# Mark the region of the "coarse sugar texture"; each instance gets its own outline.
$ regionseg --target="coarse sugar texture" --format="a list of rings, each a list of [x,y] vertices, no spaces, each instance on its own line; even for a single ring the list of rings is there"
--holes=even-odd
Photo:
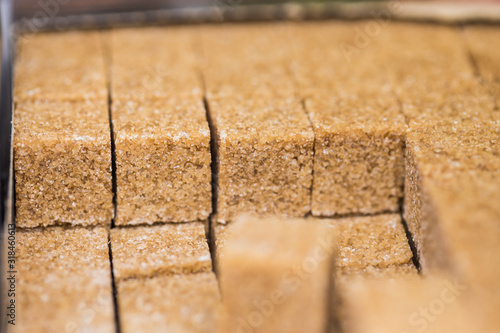
[[[315,138],[314,151],[314,172],[312,192],[312,214],[316,216],[330,216],[354,213],[368,214],[397,211],[402,192],[404,169],[404,145],[406,126],[403,117],[394,109],[394,117],[386,117],[380,113],[376,105],[384,104],[374,98],[370,106],[367,98],[363,100],[364,105],[360,105],[358,98],[340,100],[334,97],[329,99],[313,97],[306,101],[306,108],[313,124]],[[352,120],[358,115],[357,121]]]
[[[141,332],[200,332],[213,333],[220,332],[219,327],[222,307],[220,294],[217,281],[213,272],[204,273],[164,276],[141,279],[130,279],[117,282],[118,307],[120,314],[121,329],[124,333]]]
[[[473,170],[480,170],[491,171],[500,170],[500,126],[495,126],[488,123],[478,123],[471,125],[458,125],[430,127],[412,130],[408,133],[406,144],[408,148],[415,156],[418,159],[421,170],[426,175],[431,175],[437,172],[443,172]]]
[[[15,84],[14,97],[17,102],[25,100],[72,100],[93,99],[106,101],[108,96],[105,73],[104,56],[100,31],[68,31],[63,32],[28,34],[21,36],[18,43],[14,79]]]
[[[411,332],[418,331],[446,333],[459,332],[477,332],[482,330],[481,314],[473,303],[473,297],[465,284],[457,279],[443,275],[435,275],[419,279],[360,280],[348,285],[343,291],[345,301],[340,318],[345,331],[356,333],[360,332],[367,333]]]
[[[144,278],[159,275],[165,275],[206,272],[212,269],[211,259],[203,222],[191,222],[193,223],[169,224],[141,227],[112,228],[110,236],[115,280],[122,280],[130,278]]]
[[[398,201],[402,197],[404,136],[406,129],[406,122],[390,84],[381,55],[383,49],[376,40],[370,46],[370,52],[357,52],[346,54],[343,48],[348,48],[355,38],[358,30],[373,22],[363,21],[354,23],[350,22],[300,23],[290,27],[295,58],[292,62],[292,71],[301,95],[305,100],[305,107],[314,130],[315,141],[314,150],[314,172],[312,192],[312,214],[316,216],[331,216],[339,214],[360,213],[369,214],[383,212],[394,212],[398,210]]]
[[[333,296],[333,316],[337,318],[342,316],[345,311],[344,289],[356,280],[382,280],[402,278],[413,279],[418,277],[418,272],[412,261],[412,254],[400,216],[396,214],[384,214],[380,215],[334,219],[327,219],[309,218],[311,223],[321,223],[336,230],[338,243],[338,251],[334,276],[334,287],[336,291]]]
[[[335,281],[336,285],[342,287],[354,281],[363,280],[378,280],[401,279],[416,279],[420,277],[417,269],[413,263],[405,263],[403,264],[395,264],[388,266],[347,267],[336,271],[336,279]]]
[[[111,272],[108,245],[108,234],[105,228],[97,227],[92,229],[80,228],[67,229],[60,227],[51,227],[44,229],[18,229],[16,233],[16,315],[15,326],[10,325],[9,332],[62,332],[70,329],[75,331],[109,333],[115,332]]]
[[[421,228],[423,223],[422,218],[423,208],[423,204],[427,202],[425,199],[426,193],[423,192],[422,183],[422,175],[414,155],[415,150],[409,143],[405,150],[405,176],[403,212],[403,216],[407,224],[409,232],[414,243],[417,253],[417,260],[420,260],[422,244],[421,243]]]
[[[110,131],[106,101],[79,101],[25,101],[16,103],[14,113],[14,136],[13,140],[16,190],[16,223],[18,227],[30,227],[60,224],[87,225],[109,225],[113,216]]]
[[[202,27],[202,38],[206,60],[202,69],[205,80],[209,115],[215,147],[215,183],[217,221],[222,222],[232,221],[239,213],[301,217],[310,212],[310,191],[312,180],[313,132],[300,100],[296,97],[292,78],[287,65],[290,54],[286,41],[287,36],[286,25],[266,24],[249,24],[230,27]]]
[[[226,222],[233,220],[239,213],[250,213],[260,215],[277,215],[298,217],[305,216],[310,210],[310,191],[312,182],[313,132],[299,101],[294,99],[246,99],[222,98],[208,100],[212,125],[214,129],[215,147],[216,175],[215,184],[217,221]]]
[[[342,218],[338,219],[324,219],[310,218],[312,223],[321,223],[333,228],[336,230],[337,234],[339,252],[337,256],[336,265],[339,272],[352,269],[363,269],[369,267],[376,267],[380,268],[392,266],[411,264],[412,255],[401,219],[400,215],[396,214],[382,214],[380,215]]]
[[[449,176],[458,172],[468,172],[473,171],[500,172],[499,144],[500,140],[500,128],[486,123],[478,123],[473,125],[461,125],[443,126],[414,129],[407,135],[406,148],[406,172],[405,185],[404,216],[414,240],[419,256],[423,248],[421,231],[422,227],[431,229],[423,231],[430,237],[438,238],[439,229],[435,229],[436,224],[426,220],[432,219],[432,215],[425,217],[423,215],[434,211],[431,200],[429,201],[427,188],[422,187],[422,182],[428,177],[439,179],[443,175]]]
[[[400,101],[410,128],[425,127],[436,125],[463,123],[473,124],[478,121],[498,121],[498,113],[494,111],[495,104],[492,96],[476,75],[461,32],[455,27],[406,23],[398,23],[387,26],[387,31],[381,36],[381,40],[386,48],[388,66],[387,67],[394,88]]]
[[[209,100],[215,97],[223,98],[242,97],[253,100],[263,98],[292,98],[295,94],[295,88],[288,67],[291,55],[288,43],[289,37],[286,24],[280,23],[258,23],[256,24],[239,24],[219,26],[215,25],[201,27],[202,42],[205,60],[202,69],[206,87],[206,93]]]
[[[481,78],[485,80],[485,84],[488,89],[494,96],[496,103],[496,113],[500,113],[500,29],[496,26],[489,26],[471,25],[465,27],[464,31],[469,50],[480,74]]]
[[[161,100],[127,101],[112,101],[112,116],[115,141],[117,192],[117,208],[116,225],[128,225],[161,222],[182,222],[199,221],[207,219],[212,210],[210,136],[210,132],[202,100],[194,95]]]
[[[229,226],[229,236],[223,249],[223,259],[220,264],[220,281],[225,313],[224,328],[228,331],[253,329],[254,332],[325,332],[328,320],[328,312],[329,288],[333,274],[332,269],[335,250],[335,234],[325,226],[298,219],[282,219],[274,217],[261,218],[248,216],[242,216]],[[266,317],[258,309],[265,309]]]
[[[139,101],[159,99],[169,99],[176,96],[197,96],[201,101],[203,92],[201,78],[199,74],[199,51],[196,47],[199,42],[198,27],[150,27],[114,29],[108,35],[111,51],[111,88],[113,100],[135,100]]]

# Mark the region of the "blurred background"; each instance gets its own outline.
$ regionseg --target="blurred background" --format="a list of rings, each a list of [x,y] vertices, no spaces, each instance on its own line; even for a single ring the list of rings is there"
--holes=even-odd
[[[20,29],[31,31],[62,29],[69,27],[88,27],[154,23],[216,22],[225,21],[271,20],[288,19],[311,19],[336,17],[345,18],[370,18],[370,11],[395,3],[401,4],[400,18],[405,19],[418,19],[448,21],[497,21],[500,16],[500,0],[397,0],[387,1],[365,0],[338,1],[318,0],[276,0],[272,1],[258,0],[64,0],[14,0],[14,17]]]
[[[58,15],[70,15],[95,12],[116,12],[117,10],[124,11],[153,10],[169,8],[192,7],[209,7],[219,3],[236,6],[241,5],[272,4],[326,2],[349,3],[372,2],[386,2],[388,1],[370,0],[344,0],[340,1],[310,0],[297,0],[293,1],[279,0],[270,1],[262,0],[141,0],[41,0],[14,0],[15,10],[18,16],[34,14],[38,10],[45,8],[49,10],[55,10],[57,5]],[[402,2],[447,3],[498,3],[500,0],[401,0]]]

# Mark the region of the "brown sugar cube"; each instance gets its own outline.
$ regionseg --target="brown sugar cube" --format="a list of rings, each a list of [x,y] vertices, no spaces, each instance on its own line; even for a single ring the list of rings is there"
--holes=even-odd
[[[421,261],[423,269],[429,270],[441,268],[453,268],[471,280],[476,281],[487,281],[499,273],[496,256],[498,246],[495,241],[500,233],[496,225],[500,214],[500,210],[497,204],[500,197],[500,175],[498,171],[492,172],[477,170],[444,173],[421,178],[421,191],[425,196],[421,197],[421,229],[421,250],[422,254]]]
[[[202,26],[201,33],[205,62],[203,68],[207,96],[209,100],[216,97],[222,98],[243,97],[250,99],[269,97],[292,98],[296,92],[289,72],[288,65],[291,54],[287,41],[289,37],[286,25],[281,23],[275,24],[260,24],[213,26]]]
[[[500,286],[498,282],[500,275],[500,259],[498,255],[500,248],[498,241],[500,237],[500,229],[498,225],[500,218],[500,174],[498,170],[493,172],[478,170],[442,174],[437,178],[429,177],[423,179],[422,188],[424,196],[421,231],[422,245],[421,263],[424,270],[447,269],[471,284],[471,289],[478,299],[474,303],[484,316],[485,331],[500,331],[500,320],[497,315],[500,307]]]
[[[215,143],[216,178],[214,179],[217,205],[215,209],[218,222],[232,221],[239,213],[249,213],[263,215],[303,216],[310,211],[310,191],[312,180],[313,132],[299,99],[295,96],[292,78],[287,68],[287,60],[290,56],[285,39],[286,31],[283,26],[271,24],[233,26],[229,29],[217,27],[202,27],[202,38],[206,59],[203,73],[206,84],[209,116]]]
[[[384,214],[379,215],[360,217],[353,217],[337,219],[317,219],[311,218],[311,222],[324,224],[335,229],[338,235],[338,244],[339,252],[337,256],[336,264],[338,272],[351,269],[362,269],[368,267],[386,267],[411,264],[412,254],[401,219],[400,215],[396,214]]]
[[[58,227],[52,227],[45,229],[18,229],[16,235],[16,286],[15,295],[17,316],[10,332],[39,332],[43,333],[73,331],[111,333],[115,331],[112,284],[108,244],[108,234],[105,228],[100,227],[92,229],[79,228],[69,229]]]
[[[113,101],[112,108],[113,129],[115,138],[117,193],[117,208],[116,225],[127,225],[160,222],[182,222],[199,221],[207,219],[212,210],[211,193],[211,173],[210,132],[201,98],[187,96],[182,98],[159,99],[138,102],[134,101]]]
[[[500,330],[500,323],[498,319],[497,310],[500,306],[500,288],[498,284],[500,262],[497,254],[500,250],[498,243],[500,232],[498,225],[500,218],[500,212],[498,204],[500,200],[500,176],[498,171],[470,170],[439,173],[419,177],[420,185],[413,188],[421,191],[413,196],[419,199],[415,201],[417,214],[409,216],[414,220],[410,225],[419,224],[420,263],[424,272],[431,272],[435,270],[446,270],[468,282],[476,295],[475,305],[482,310],[489,331]]]
[[[199,66],[198,51],[195,47],[199,39],[197,27],[185,27],[152,27],[117,29],[111,31],[108,36],[111,50],[111,87],[113,100],[127,101],[132,100],[137,100],[142,102],[146,99],[170,99],[175,96],[188,95],[196,96],[201,100],[203,91],[201,79],[197,67]]]
[[[408,133],[406,145],[406,167],[404,213],[405,218],[419,254],[424,246],[422,243],[421,228],[431,227],[432,223],[422,220],[423,206],[427,199],[426,189],[422,187],[422,182],[428,177],[439,178],[441,174],[479,170],[498,172],[500,168],[500,149],[498,143],[500,139],[500,128],[479,123],[473,126],[466,125],[444,126],[415,129]],[[424,231],[431,237],[435,237],[434,230]],[[420,259],[425,266],[425,258]]]
[[[113,216],[110,133],[107,106],[104,101],[25,101],[16,104],[14,114],[14,140],[13,138],[16,190],[16,223],[18,227],[30,227],[60,224],[87,225],[109,225]]]
[[[342,291],[345,300],[340,317],[344,331],[356,333],[427,332],[481,332],[481,314],[472,303],[473,298],[466,284],[459,280],[444,276],[432,276],[421,279],[407,279],[399,278],[387,280],[359,280],[351,283]]]
[[[497,115],[500,108],[500,31],[497,27],[489,26],[471,26],[473,25],[465,27],[465,36],[471,54],[478,69],[480,75],[485,81],[486,86],[493,95],[496,101],[497,111]]]
[[[376,42],[370,45],[372,51],[346,55],[341,46],[351,43],[359,29],[364,27],[368,22],[350,23],[329,22],[325,23],[298,24],[291,28],[296,59],[293,64],[295,80],[305,101],[305,107],[311,121],[315,135],[314,154],[314,173],[312,191],[312,214],[316,216],[331,216],[339,214],[362,213],[394,212],[398,210],[398,202],[402,196],[404,157],[403,149],[406,126],[405,119],[399,108],[398,102],[390,88],[390,82],[380,56],[383,50]]]
[[[254,217],[242,216],[230,226],[230,235],[223,250],[223,258],[220,269],[220,280],[224,306],[227,316],[224,322],[226,331],[281,332],[325,332],[327,327],[328,291],[332,276],[333,255],[335,251],[335,235],[327,227],[301,220],[286,220],[270,217],[263,219]]]
[[[123,333],[144,331],[151,332],[220,332],[218,328],[221,314],[221,300],[217,280],[212,272],[205,273],[165,276],[142,279],[130,279],[117,282],[118,306],[120,317],[121,329]]]
[[[397,23],[387,27],[387,32],[380,36],[388,50],[387,69],[392,79],[392,84],[401,103],[403,111],[408,120],[409,126],[413,128],[424,127],[434,124],[474,123],[478,121],[494,121],[499,119],[498,113],[494,111],[494,100],[485,86],[481,84],[477,77],[461,33],[457,28],[452,27],[406,23]]]
[[[407,147],[407,191],[405,203],[405,215],[419,252],[421,266],[423,271],[446,270],[469,282],[477,297],[476,304],[483,311],[489,330],[499,330],[500,323],[494,309],[499,308],[500,290],[498,283],[500,263],[496,254],[499,252],[498,243],[500,236],[498,225],[500,214],[498,203],[500,199],[500,181],[496,140],[494,136],[498,137],[498,128],[481,127],[455,133],[455,141],[440,139],[440,135],[446,137],[446,131],[440,128],[441,134],[435,135],[433,139],[441,146],[441,156],[435,154],[440,149],[429,150],[423,143],[427,137],[408,137],[414,140]],[[453,143],[447,146],[441,143]]]
[[[336,262],[336,267],[334,279],[337,292],[333,294],[333,316],[338,318],[345,309],[344,289],[354,281],[361,280],[406,278],[411,279],[418,277],[418,272],[412,261],[412,254],[400,216],[396,214],[384,214],[381,215],[335,219],[326,219],[310,218],[312,223],[321,223],[335,229],[337,234],[338,244],[339,249]]]
[[[211,271],[211,259],[208,244],[206,238],[204,224],[199,222],[191,223],[157,225],[149,227],[139,227],[113,228],[110,235],[113,260],[114,275],[117,280],[121,280],[130,278],[149,277],[161,274],[165,275],[204,272]]]
[[[420,279],[419,273],[413,263],[395,264],[390,266],[380,267],[375,266],[357,267],[348,267],[335,271],[334,284],[334,289],[332,301],[331,314],[333,321],[339,329],[343,329],[350,332],[347,328],[349,324],[345,322],[349,319],[356,320],[352,314],[352,310],[348,305],[351,300],[349,290],[353,285],[358,284],[371,283],[371,281],[380,281],[387,282],[397,280],[411,281]]]
[[[379,111],[385,108],[379,100],[363,99],[363,106],[356,97],[351,100],[325,99],[313,97],[305,102],[313,125],[315,136],[314,174],[312,192],[312,214],[316,216],[331,216],[339,214],[359,213],[368,214],[383,212],[394,212],[398,210],[402,191],[404,164],[404,138],[406,127],[403,117],[397,112],[397,108],[393,109],[394,117],[388,117]]]
[[[232,221],[239,213],[249,213],[261,215],[304,216],[310,211],[310,190],[312,181],[313,133],[299,101],[293,99],[289,100],[262,99],[250,100],[227,99],[209,99],[210,114],[215,136],[215,151],[216,169],[215,188],[217,221],[222,222]]]
[[[108,93],[106,84],[104,56],[101,37],[98,31],[83,32],[79,31],[72,31],[68,32],[28,34],[19,38],[15,70],[15,85],[14,96],[16,101],[39,99],[63,100],[96,99],[106,101]]]
[[[202,98],[202,82],[199,74],[196,47],[197,28],[162,28],[118,29],[109,34],[112,53],[111,75],[113,131],[115,135],[117,175],[117,210],[116,225],[128,225],[161,222],[188,222],[205,220],[211,212],[211,176],[210,133]]]

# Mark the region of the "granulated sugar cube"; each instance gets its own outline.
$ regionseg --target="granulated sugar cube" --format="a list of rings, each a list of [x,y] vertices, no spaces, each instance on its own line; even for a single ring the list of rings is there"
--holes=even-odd
[[[204,224],[200,222],[171,224],[142,227],[113,228],[110,235],[115,278],[119,280],[135,277],[149,277],[162,274],[164,275],[205,272],[210,271],[212,267],[210,254],[205,232]]]
[[[151,224],[157,222],[182,222],[201,221],[207,219],[212,209],[210,133],[202,100],[196,97],[188,96],[181,98],[173,97],[165,100],[133,101],[115,101],[112,105],[112,113],[116,152],[117,198],[117,210],[116,225]]]
[[[333,276],[332,269],[335,247],[335,235],[327,227],[301,220],[286,220],[270,217],[261,219],[256,217],[242,216],[229,226],[230,234],[223,249],[223,258],[220,264],[220,281],[226,317],[224,321],[226,331],[244,330],[256,332],[325,332],[328,324],[328,291]]]
[[[398,102],[390,86],[390,80],[383,65],[384,56],[383,49],[378,41],[374,39],[370,46],[370,52],[360,52],[347,56],[341,46],[351,43],[359,29],[365,26],[368,22],[326,22],[322,23],[302,23],[290,27],[295,57],[291,63],[292,71],[300,93],[305,102],[305,108],[313,127],[315,139],[314,150],[314,164],[312,192],[312,214],[316,216],[329,216],[353,213],[371,214],[381,212],[394,212],[398,210],[398,202],[402,196],[404,135],[406,130],[406,124]]]
[[[164,276],[157,276],[150,278],[125,280],[117,282],[118,302],[118,308],[120,313],[121,332],[128,333],[143,331],[152,332],[201,332],[211,333],[220,332],[219,327],[221,315],[221,299],[217,281],[213,272]]]
[[[241,213],[302,217],[310,211],[310,190],[312,182],[313,132],[300,100],[296,95],[292,78],[286,65],[290,56],[285,39],[287,29],[271,24],[257,24],[220,29],[220,27],[202,27],[202,38],[206,60],[202,70],[206,83],[209,119],[214,137],[215,172],[216,218],[219,222],[229,222]]]
[[[89,225],[109,225],[113,216],[111,161],[111,147],[107,103],[98,101],[26,101],[17,105],[14,112],[14,137],[13,141],[16,188],[16,222],[18,227],[31,227],[58,224]]]
[[[92,229],[79,228],[69,229],[58,227],[52,227],[44,229],[32,229],[16,230],[16,293],[15,297],[17,310],[16,325],[11,327],[13,332],[61,332],[72,331],[110,333],[116,332],[114,317],[113,296],[108,241],[108,234],[105,228],[99,227]]]

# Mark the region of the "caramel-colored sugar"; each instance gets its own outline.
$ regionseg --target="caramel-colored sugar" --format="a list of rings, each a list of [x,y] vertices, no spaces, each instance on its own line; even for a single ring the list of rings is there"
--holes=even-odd
[[[112,114],[115,138],[117,186],[117,210],[116,225],[127,225],[160,222],[184,222],[206,220],[212,209],[211,194],[211,172],[210,133],[202,100],[196,97],[173,98],[140,102],[128,101],[114,101],[112,105]]]
[[[194,46],[198,43],[198,30],[194,28],[168,28],[149,28],[112,30],[108,36],[112,51],[111,76],[112,116],[115,136],[117,173],[117,212],[116,225],[130,225],[160,222],[188,222],[205,220],[211,212],[211,176],[210,133],[202,97],[203,88],[199,71],[198,49]]]
[[[377,266],[355,267],[347,267],[336,271],[336,285],[342,287],[359,280],[378,280],[401,279],[415,279],[420,278],[417,269],[413,263],[406,263],[402,264],[395,264],[388,266]]]
[[[212,272],[193,274],[164,276],[142,279],[131,279],[117,282],[118,296],[118,306],[120,313],[121,328],[124,333],[144,332],[221,332],[218,328],[221,314],[221,300],[217,280]]]
[[[321,124],[315,126],[315,140],[314,173],[312,196],[312,214],[316,216],[332,216],[340,214],[361,213],[368,214],[380,212],[394,212],[398,210],[399,201],[402,196],[402,190],[404,167],[403,151],[405,126],[403,122],[396,124],[378,124],[369,122],[351,126],[339,121],[336,126],[325,126]],[[311,112],[318,110],[336,110],[335,105],[320,106],[312,101],[306,104]],[[315,117],[314,112],[311,118]]]
[[[435,229],[435,222],[430,222],[434,217],[431,207],[423,207],[429,201],[427,189],[422,188],[422,181],[428,177],[439,179],[443,177],[453,177],[452,173],[479,170],[495,172],[500,171],[500,149],[498,143],[500,139],[500,128],[482,123],[474,125],[462,125],[431,127],[412,130],[407,136],[406,149],[406,173],[405,184],[404,215],[414,239],[419,254],[424,246],[422,243],[421,228],[431,228],[425,231],[429,236],[438,239],[439,228]],[[425,262],[425,258],[421,259]]]
[[[106,101],[108,93],[106,83],[103,48],[100,33],[96,31],[85,32],[77,31],[70,31],[66,32],[29,34],[19,37],[14,79],[15,85],[14,96],[16,101],[44,99],[57,100],[71,100],[94,99]]]
[[[185,27],[151,27],[116,29],[111,31],[107,37],[110,44],[112,57],[111,62],[111,87],[113,100],[127,101],[132,100],[141,101],[159,99],[169,99],[176,97],[191,95],[201,100],[203,92],[202,84],[198,69],[199,64],[197,44],[199,43],[198,29],[194,27]]]
[[[324,219],[318,220],[311,217],[311,222],[316,223],[323,223],[335,229],[338,235],[338,241],[339,251],[336,263],[337,268],[340,272],[351,269],[363,269],[369,267],[376,267],[380,268],[401,265],[411,264],[412,255],[401,219],[398,214],[384,214],[380,215],[361,217],[355,217],[336,219]]]
[[[253,332],[324,332],[327,326],[327,297],[332,274],[333,254],[335,250],[335,236],[326,226],[314,224],[301,220],[284,220],[272,217],[263,219],[245,216],[240,218],[229,226],[230,235],[224,248],[220,269],[220,279],[224,305],[227,314],[225,325],[226,331],[235,331],[238,327],[253,328]],[[261,305],[271,309],[268,316],[262,318],[257,325],[253,314]]]
[[[17,312],[16,324],[10,332],[64,332],[69,329],[77,331],[111,333],[115,331],[110,262],[109,258],[107,231],[103,228],[87,229],[81,228],[69,229],[54,227],[45,229],[17,230],[16,239],[16,300]]]
[[[228,235],[228,229],[231,224],[224,224],[216,223],[214,220],[211,224],[211,238],[213,251],[215,251],[214,266],[216,273],[220,273],[220,268],[219,266],[222,260],[223,249],[227,241]]]
[[[403,215],[416,248],[418,260],[420,261],[422,244],[421,235],[421,228],[423,224],[423,203],[426,202],[426,195],[422,189],[422,175],[415,158],[415,149],[409,144],[405,151],[405,175]]]
[[[481,76],[485,81],[486,86],[495,98],[497,119],[499,119],[500,109],[500,64],[498,60],[500,59],[500,32],[497,26],[467,26],[465,29],[465,33],[466,39],[469,49]]]
[[[426,127],[432,124],[474,123],[478,121],[494,121],[499,119],[494,111],[494,101],[490,93],[480,82],[476,76],[461,33],[458,29],[452,27],[403,23],[397,23],[388,26],[381,39],[387,49],[387,68],[404,113],[411,128]]]
[[[500,306],[500,286],[497,281],[500,274],[499,244],[500,234],[499,222],[500,218],[500,175],[498,171],[492,172],[475,170],[443,174],[438,178],[428,177],[423,180],[422,187],[427,196],[424,196],[422,226],[422,247],[421,263],[423,268],[426,272],[443,267],[470,283],[477,299],[474,304],[481,310],[485,319],[486,330],[494,331],[500,329],[500,321],[497,314],[497,310]]]
[[[386,282],[394,280],[402,280],[406,281],[417,280],[421,278],[418,271],[413,263],[398,264],[382,267],[371,266],[361,267],[348,267],[337,270],[334,279],[334,285],[335,291],[333,294],[331,316],[336,319],[338,327],[343,328],[344,331],[351,332],[347,327],[351,324],[347,321],[358,319],[352,315],[352,309],[348,306],[351,296],[349,290],[354,284],[361,284],[372,281],[381,281]]]
[[[384,66],[380,63],[383,59],[383,50],[376,39],[370,44],[371,52],[346,53],[345,48],[352,43],[359,29],[363,29],[367,22],[348,23],[326,22],[318,23],[297,24],[291,27],[291,42],[294,46],[295,57],[292,63],[292,70],[314,130],[315,140],[314,173],[312,196],[312,214],[318,216],[332,216],[337,214],[360,213],[371,213],[397,211],[398,201],[402,196],[404,135],[406,128],[405,120],[392,90]]]
[[[403,271],[407,271],[404,267],[412,267],[411,271],[417,272],[412,262],[412,255],[401,219],[398,214],[381,214],[381,215],[332,219],[322,219],[311,217],[303,220],[313,224],[323,224],[334,229],[337,234],[338,248],[336,263],[336,271],[341,275],[345,274],[350,275],[361,274],[366,271],[368,275],[377,275],[375,271],[379,270],[381,276],[386,268],[390,271],[401,266]],[[232,230],[232,224],[225,225],[212,223],[212,240],[215,247],[215,267],[220,271],[220,265],[223,260],[224,248]]]
[[[205,62],[203,68],[203,75],[205,80],[207,96],[209,100],[213,98],[245,98],[249,100],[256,100],[264,98],[280,98],[287,99],[295,96],[295,88],[288,67],[292,55],[287,40],[289,35],[285,24],[260,24],[212,26],[202,26],[201,33]]]
[[[381,39],[375,37],[370,44],[370,52],[351,52],[350,46],[355,43],[358,36],[358,31],[364,30],[366,26],[374,23],[367,21],[358,21],[354,22],[326,21],[322,22],[305,22],[290,24],[288,28],[290,47],[293,53],[290,59],[290,68],[302,98],[306,99],[317,96],[328,97],[336,97],[340,100],[346,99],[347,101],[356,95],[378,96],[383,104],[377,109],[370,112],[369,117],[375,115],[381,117],[386,113],[390,116],[394,97],[391,90],[390,81],[385,69],[384,59],[388,56],[380,43]],[[353,123],[357,123],[358,113],[353,118]],[[370,105],[372,101],[367,101],[366,106]]]
[[[418,160],[421,172],[425,175],[437,175],[441,172],[473,170],[481,170],[496,171],[500,170],[500,127],[486,123],[477,123],[474,125],[461,125],[430,127],[423,129],[413,130],[408,134],[406,143],[407,147]]]
[[[59,224],[90,225],[109,225],[113,216],[111,168],[111,148],[107,107],[106,102],[88,101],[57,102],[41,101],[25,101],[16,105],[14,112],[14,149],[16,192],[16,223],[18,227],[32,227]]]
[[[210,271],[212,267],[209,249],[205,234],[204,224],[200,222],[192,223],[158,225],[149,227],[137,227],[117,228],[111,229],[111,245],[113,257],[114,275],[117,280],[121,280],[130,278],[149,277],[157,275],[164,275],[205,272]]]
[[[267,99],[247,100],[221,99],[211,99],[208,104],[215,131],[217,168],[216,188],[217,202],[217,218],[219,222],[227,222],[233,220],[238,214],[249,213],[262,215],[303,216],[310,211],[310,191],[312,180],[313,134],[305,114],[298,100]]]
[[[500,263],[497,255],[500,236],[498,225],[500,214],[498,203],[500,199],[500,181],[496,143],[499,129],[478,125],[465,130],[446,132],[446,128],[439,128],[437,133],[424,136],[416,133],[407,148],[407,179],[405,203],[405,216],[416,243],[423,271],[427,273],[437,269],[444,269],[470,283],[476,297],[475,306],[483,312],[485,330],[498,330],[500,326],[495,310],[499,307],[500,291],[498,280]]]
[[[219,222],[229,222],[241,213],[302,217],[310,211],[310,191],[312,179],[313,132],[300,101],[295,95],[293,81],[287,66],[291,55],[285,39],[287,32],[284,25],[267,24],[221,27],[202,27],[202,38],[206,59],[203,69],[207,92],[209,117],[214,131],[216,163],[217,218]]]
[[[480,314],[471,302],[472,299],[467,286],[462,282],[452,278],[443,276],[433,276],[421,279],[360,280],[352,283],[343,291],[345,300],[343,312],[340,317],[345,331],[356,333],[386,333],[415,332],[420,331],[441,333],[446,332],[477,332],[481,330]]]
[[[335,291],[333,297],[332,317],[342,318],[348,310],[345,305],[347,296],[344,289],[356,281],[398,279],[396,278],[413,279],[418,278],[418,272],[412,261],[412,254],[405,233],[400,216],[396,214],[381,215],[335,219],[322,219],[310,218],[311,222],[325,224],[335,229],[337,233],[339,252],[337,256],[334,283]]]
[[[464,275],[477,282],[493,282],[500,272],[496,250],[499,246],[495,240],[500,234],[498,223],[500,216],[500,209],[497,204],[500,199],[500,173],[475,170],[443,174],[439,178],[429,177],[423,179],[422,186],[426,190],[428,202],[422,206],[426,209],[434,209],[434,215],[438,220],[427,220],[427,223],[434,222],[439,223],[439,234],[427,234],[423,235],[425,241],[422,261],[425,269],[439,268],[433,258],[442,256],[455,267],[460,269]],[[437,243],[444,244],[449,253],[435,252]]]

